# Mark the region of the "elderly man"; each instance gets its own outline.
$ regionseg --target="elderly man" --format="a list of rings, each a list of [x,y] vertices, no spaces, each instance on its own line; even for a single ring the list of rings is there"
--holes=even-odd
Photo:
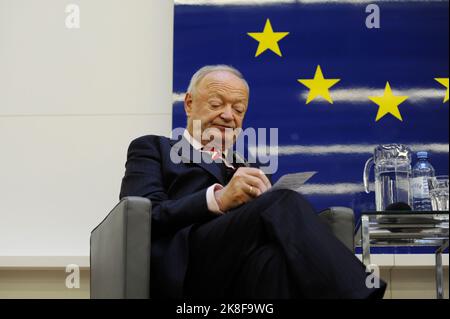
[[[268,191],[272,187],[269,179],[256,165],[237,160],[239,156],[230,149],[236,139],[236,130],[242,127],[249,100],[249,86],[239,71],[229,66],[205,66],[194,74],[186,94],[184,104],[188,124],[181,138],[174,140],[159,136],[144,136],[133,141],[130,146],[120,196],[141,196],[149,198],[152,203],[151,297],[156,298],[165,297],[197,297],[210,298],[233,297],[268,298],[359,298],[382,297],[385,289],[383,281],[380,288],[366,288],[367,273],[361,262],[333,236],[326,226],[321,223],[311,206],[300,194],[287,190]]]

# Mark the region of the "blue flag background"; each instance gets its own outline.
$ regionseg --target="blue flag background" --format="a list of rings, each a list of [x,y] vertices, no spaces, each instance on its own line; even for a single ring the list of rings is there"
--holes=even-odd
[[[302,171],[319,171],[310,181],[305,194],[317,210],[339,205],[353,208],[358,216],[362,210],[374,210],[374,193],[364,194],[362,176],[365,161],[370,157],[375,145],[389,143],[401,143],[411,146],[414,151],[426,150],[430,152],[430,161],[439,175],[448,174],[449,104],[443,102],[446,89],[433,78],[448,78],[449,37],[449,1],[386,1],[378,3],[381,10],[381,29],[368,29],[365,24],[367,4],[331,3],[315,0],[313,4],[295,3],[291,4],[250,6],[236,5],[176,5],[174,31],[174,96],[184,94],[193,73],[200,67],[210,64],[230,64],[240,70],[249,83],[251,90],[249,107],[244,127],[279,128],[279,168],[273,180],[286,173]],[[403,122],[389,114],[375,122],[378,107],[363,94],[369,90],[384,90],[387,80],[394,90],[410,93],[410,99],[399,106]],[[306,105],[307,88],[299,83],[296,79],[312,79],[319,64],[322,68],[325,77],[342,79],[330,91],[334,104],[316,100]],[[258,42],[248,36],[247,32],[262,32],[266,19],[270,19],[274,32],[290,32],[279,44],[283,56],[279,57],[269,50],[255,58]],[[186,122],[182,100],[174,100],[173,127],[184,127]]]

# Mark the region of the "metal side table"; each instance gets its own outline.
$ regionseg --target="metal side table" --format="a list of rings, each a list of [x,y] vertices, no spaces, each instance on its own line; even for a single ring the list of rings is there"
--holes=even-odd
[[[407,211],[384,211],[382,212],[363,212],[360,219],[357,224],[355,238],[355,244],[362,246],[362,260],[365,265],[370,265],[370,247],[416,246],[429,246],[436,247],[435,256],[437,299],[443,299],[443,276],[442,253],[449,245],[449,211],[432,211],[423,212]]]

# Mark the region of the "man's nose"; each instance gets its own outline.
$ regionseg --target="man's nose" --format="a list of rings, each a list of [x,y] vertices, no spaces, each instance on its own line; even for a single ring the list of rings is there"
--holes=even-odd
[[[225,120],[229,121],[233,120],[233,116],[232,107],[230,106],[226,106],[224,110],[221,115],[221,118]]]

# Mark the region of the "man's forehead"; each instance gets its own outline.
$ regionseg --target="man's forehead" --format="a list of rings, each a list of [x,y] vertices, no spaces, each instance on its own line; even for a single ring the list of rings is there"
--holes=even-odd
[[[209,89],[213,90],[222,88],[227,88],[247,91],[247,88],[243,80],[234,74],[230,72],[224,71],[214,71],[207,74],[200,82],[198,86],[199,89]]]

